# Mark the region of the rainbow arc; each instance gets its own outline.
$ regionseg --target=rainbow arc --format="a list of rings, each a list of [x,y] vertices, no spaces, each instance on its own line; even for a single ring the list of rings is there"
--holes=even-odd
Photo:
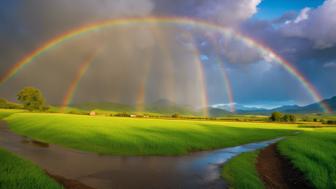
[[[24,57],[7,71],[0,79],[0,85],[12,78],[22,69],[27,65],[33,62],[36,58],[41,56],[54,48],[72,40],[93,32],[98,32],[113,27],[119,27],[140,24],[169,24],[175,26],[187,26],[221,33],[223,35],[233,37],[250,46],[256,49],[265,56],[270,57],[273,61],[278,63],[301,83],[301,84],[316,102],[320,102],[321,108],[326,112],[331,112],[331,110],[327,104],[322,101],[322,97],[311,83],[291,64],[271,49],[268,47],[238,32],[214,23],[204,21],[195,19],[180,17],[141,17],[139,18],[121,18],[102,21],[97,22],[82,26],[79,27],[64,33],[50,40]],[[87,63],[82,65],[79,69],[80,70],[78,75],[82,77],[85,73],[87,69],[84,69],[91,64]],[[67,92],[66,98],[72,98],[73,94],[68,91],[75,91],[72,86]],[[205,97],[206,95],[207,91],[201,91]],[[205,85],[202,90],[206,89]]]

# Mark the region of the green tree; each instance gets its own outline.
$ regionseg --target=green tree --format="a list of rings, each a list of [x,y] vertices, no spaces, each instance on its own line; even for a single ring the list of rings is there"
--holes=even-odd
[[[23,104],[24,108],[30,110],[30,111],[37,110],[43,110],[47,108],[44,96],[43,95],[39,89],[32,87],[27,87],[23,89],[17,94],[17,100]]]
[[[296,122],[296,120],[297,120],[295,115],[291,114],[290,113],[289,118],[290,122]]]
[[[281,121],[282,119],[282,113],[278,112],[273,112],[270,117],[270,120],[273,121]]]
[[[283,116],[282,120],[285,122],[296,122],[296,116],[292,114],[287,114]]]
[[[290,122],[290,115],[286,114],[282,117],[282,121],[286,122]]]

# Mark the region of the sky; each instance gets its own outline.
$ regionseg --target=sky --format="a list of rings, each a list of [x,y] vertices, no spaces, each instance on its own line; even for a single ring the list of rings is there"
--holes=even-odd
[[[207,28],[188,25],[154,23],[156,24],[129,24],[97,31],[66,42],[47,51],[22,69],[12,78],[0,85],[0,98],[14,100],[18,91],[27,85],[40,88],[50,104],[61,104],[71,84],[78,74],[79,68],[86,58],[94,53],[95,57],[88,70],[80,80],[73,96],[72,103],[109,101],[126,104],[152,103],[163,98],[179,104],[201,107],[205,104],[223,106],[232,103],[242,105],[268,108],[290,104],[306,105],[315,101],[298,80],[280,65],[256,48],[245,43],[239,39]],[[268,0],[156,0],[61,0],[55,1],[33,0],[1,0],[0,5],[0,75],[4,75],[18,61],[51,39],[65,32],[81,26],[103,20],[133,17],[180,17],[200,20],[219,25],[241,34],[269,48],[293,66],[313,85],[323,98],[328,98],[336,95],[336,0],[284,0],[280,1]],[[232,89],[232,101],[230,99],[228,82]]]
[[[298,12],[307,7],[315,8],[323,4],[324,0],[282,0],[280,1],[264,0],[259,4],[257,6],[259,10],[254,17],[260,19],[274,19],[278,17],[280,17],[284,14],[291,11]]]

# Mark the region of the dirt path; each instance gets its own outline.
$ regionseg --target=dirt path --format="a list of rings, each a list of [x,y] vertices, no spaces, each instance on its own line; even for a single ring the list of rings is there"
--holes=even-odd
[[[262,150],[259,155],[257,161],[257,169],[263,180],[266,188],[271,189],[308,189],[313,188],[306,180],[301,172],[294,168],[290,162],[290,161],[286,159],[279,154],[277,150],[276,144],[273,144],[268,147]]]
[[[49,174],[51,173],[46,172],[47,175],[52,178],[60,184],[66,189],[95,189],[91,187],[90,187],[75,180],[67,179],[63,177],[55,175]]]

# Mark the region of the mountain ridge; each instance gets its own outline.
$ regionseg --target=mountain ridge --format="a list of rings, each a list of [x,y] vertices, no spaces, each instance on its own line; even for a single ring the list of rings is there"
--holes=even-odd
[[[244,108],[244,106],[242,105],[238,107],[243,107],[243,109],[237,108],[237,112],[231,112],[223,108],[217,107],[207,107],[207,111],[210,117],[219,117],[228,115],[233,114],[258,114],[267,115],[273,112],[292,113],[296,114],[313,113],[324,113],[324,109],[320,105],[321,102],[329,105],[331,110],[335,113],[336,107],[336,96],[326,99],[325,99],[320,102],[310,104],[305,106],[293,105],[286,105],[271,109],[256,108],[250,107]],[[202,115],[202,111],[203,113],[205,108],[197,110],[195,108],[185,105],[179,105],[166,99],[160,99],[152,103],[143,106],[143,112],[149,112],[167,114],[174,114],[176,113],[184,115]],[[97,109],[113,111],[124,112],[136,112],[137,110],[135,106],[116,103],[110,102],[88,102],[86,103],[77,104],[70,106],[72,107],[79,108],[85,110],[90,110]]]

